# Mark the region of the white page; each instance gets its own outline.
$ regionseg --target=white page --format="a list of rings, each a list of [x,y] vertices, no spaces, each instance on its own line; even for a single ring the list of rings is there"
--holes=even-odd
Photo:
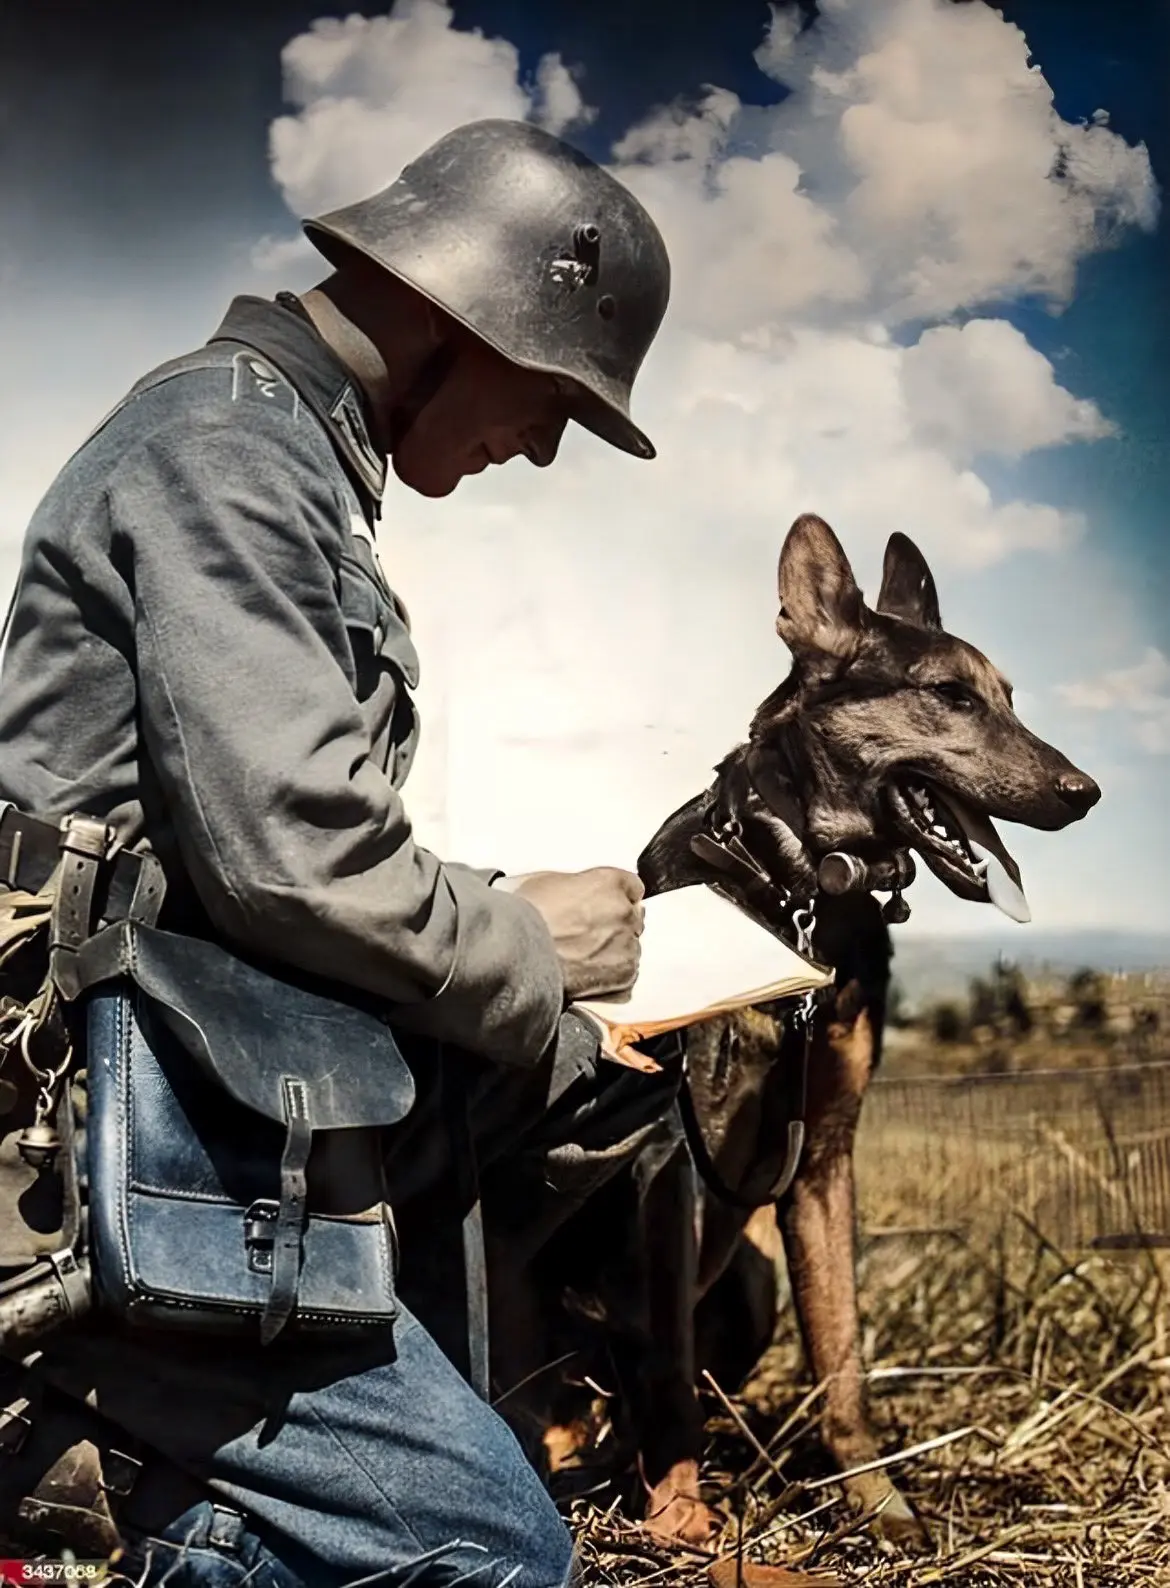
[[[645,901],[645,919],[639,975],[630,999],[619,1001],[588,1000],[576,1005],[614,1025],[641,1025],[673,1020],[790,980],[796,993],[818,988],[831,980],[831,974],[812,965],[727,900],[701,884],[653,896]]]

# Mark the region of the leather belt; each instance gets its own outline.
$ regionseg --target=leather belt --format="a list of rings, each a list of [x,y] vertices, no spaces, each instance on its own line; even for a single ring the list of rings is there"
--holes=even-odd
[[[62,859],[60,824],[20,812],[11,805],[0,802],[0,887],[36,894],[45,886]],[[99,895],[95,900],[94,920],[115,920],[129,917],[144,867],[153,859],[121,850],[110,864],[102,868],[98,880]]]

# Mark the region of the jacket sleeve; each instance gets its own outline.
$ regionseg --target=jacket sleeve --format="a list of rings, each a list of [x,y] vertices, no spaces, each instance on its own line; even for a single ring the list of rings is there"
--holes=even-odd
[[[561,974],[550,935],[536,909],[465,866],[446,866],[415,843],[402,799],[371,757],[368,731],[346,669],[349,653],[336,576],[342,510],[306,416],[275,409],[239,414],[213,409],[185,413],[145,439],[124,459],[108,490],[112,534],[132,557],[141,732],[175,827],[182,860],[214,925],[238,945],[362,988],[391,1002],[395,1020],[411,1029],[505,1061],[534,1063],[554,1039],[564,999]]]

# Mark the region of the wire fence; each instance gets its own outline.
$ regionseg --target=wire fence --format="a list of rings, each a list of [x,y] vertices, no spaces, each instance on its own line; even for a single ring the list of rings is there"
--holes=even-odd
[[[1170,1060],[1090,1069],[875,1080],[866,1097],[855,1156],[860,1222],[864,1232],[951,1230],[969,1237],[992,1237],[1010,1213],[1016,1226],[1027,1220],[1069,1251],[1170,1244]]]

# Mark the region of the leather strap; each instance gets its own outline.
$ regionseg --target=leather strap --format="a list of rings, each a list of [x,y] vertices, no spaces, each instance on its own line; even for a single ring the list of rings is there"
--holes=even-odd
[[[73,815],[65,818],[61,825],[59,839],[60,858],[59,871],[50,920],[49,950],[52,980],[68,999],[76,992],[71,972],[78,951],[91,934],[94,917],[94,902],[99,869],[110,852],[113,832],[107,824],[93,818]]]
[[[287,1124],[286,1140],[280,1166],[280,1199],[273,1232],[272,1272],[270,1294],[260,1322],[260,1343],[269,1345],[284,1328],[296,1304],[302,1260],[302,1244],[307,1204],[307,1167],[312,1144],[312,1132],[306,1086],[295,1077],[284,1077],[282,1084]]]
[[[48,884],[62,857],[60,824],[20,812],[11,805],[0,803],[0,887],[36,895]],[[152,924],[161,906],[164,887],[161,868],[153,855],[120,851],[97,881],[93,898],[101,919],[137,918]]]

